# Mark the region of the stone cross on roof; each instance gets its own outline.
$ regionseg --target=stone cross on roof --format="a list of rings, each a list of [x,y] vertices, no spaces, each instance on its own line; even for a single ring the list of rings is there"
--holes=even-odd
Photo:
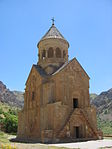
[[[54,25],[54,20],[55,22],[54,17],[50,20],[52,20],[52,25]]]

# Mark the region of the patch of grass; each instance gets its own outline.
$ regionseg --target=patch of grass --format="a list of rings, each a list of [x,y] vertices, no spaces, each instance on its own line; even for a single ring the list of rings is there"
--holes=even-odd
[[[9,138],[10,135],[5,133],[1,131],[0,132],[0,149],[16,149],[18,148],[14,145],[11,145],[11,144],[8,138]]]
[[[104,139],[111,140],[112,140],[112,137],[104,137]]]
[[[0,149],[17,149],[17,147],[16,146],[12,146],[9,144],[0,144]]]
[[[8,136],[9,135],[1,131],[0,132],[0,142],[3,143],[9,143]]]

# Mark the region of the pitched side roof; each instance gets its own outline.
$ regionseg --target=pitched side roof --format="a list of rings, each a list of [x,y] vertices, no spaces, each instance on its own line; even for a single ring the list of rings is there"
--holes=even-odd
[[[81,65],[76,58],[74,58],[68,62],[64,63],[57,71],[52,74],[53,75],[57,74],[58,73],[65,68],[73,61],[75,60],[79,65],[88,78],[90,79],[90,78],[86,72]]]
[[[57,74],[59,72],[67,66],[71,61],[67,61],[69,62],[65,62],[57,71],[52,74],[53,75]]]
[[[41,39],[38,44],[39,46],[40,41],[45,40],[43,39],[56,38],[65,40],[68,44],[69,47],[69,43],[68,42],[59,31],[55,26],[56,25],[52,25],[48,31],[46,33]]]
[[[33,63],[33,66],[37,71],[40,75],[40,76],[45,77],[47,75],[45,71],[38,65],[34,65]]]
[[[39,65],[34,65],[33,63],[33,65],[30,72],[25,84],[27,84],[28,81],[31,75],[33,70],[37,71],[37,72],[40,76],[41,77],[46,77],[47,74],[45,72]]]

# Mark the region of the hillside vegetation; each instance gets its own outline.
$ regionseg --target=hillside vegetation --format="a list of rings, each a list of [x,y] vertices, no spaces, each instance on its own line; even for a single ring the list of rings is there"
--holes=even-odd
[[[91,104],[92,104],[96,107],[97,111],[97,122],[98,128],[99,128],[103,131],[104,135],[112,135],[112,89],[109,90],[104,92],[103,91],[100,95],[94,94],[90,94],[90,98]]]
[[[19,109],[15,107],[11,107],[8,105],[4,103],[1,103],[0,101],[0,130],[1,130],[8,133],[17,133],[18,119],[18,113]]]

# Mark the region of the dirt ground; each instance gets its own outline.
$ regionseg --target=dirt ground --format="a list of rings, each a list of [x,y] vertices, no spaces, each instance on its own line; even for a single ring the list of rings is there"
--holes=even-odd
[[[14,146],[18,149],[65,149],[72,148],[77,149],[75,148],[82,149],[96,149],[101,148],[99,149],[103,148],[105,149],[109,148],[107,149],[112,149],[112,140],[110,139],[102,139],[104,140],[89,141],[83,142],[71,143],[51,144],[46,144],[48,145],[43,144],[39,144],[39,143],[34,144],[18,143],[12,143],[10,144]]]

